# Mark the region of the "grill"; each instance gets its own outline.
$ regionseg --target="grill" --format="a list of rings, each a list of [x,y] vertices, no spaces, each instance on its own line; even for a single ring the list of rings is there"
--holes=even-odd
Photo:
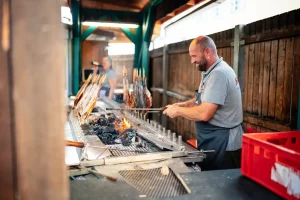
[[[110,149],[111,156],[117,157],[122,156],[127,156],[134,155],[143,154],[144,151],[146,153],[151,152],[158,152],[159,150],[158,148],[148,145],[145,147],[136,147],[136,144],[128,145],[130,146],[125,146],[117,144],[115,145],[106,145],[110,148],[115,148],[115,149]],[[117,148],[121,150],[114,150]],[[130,151],[125,151],[128,150]],[[136,151],[138,152],[133,152]]]
[[[121,156],[126,156],[142,154],[143,152],[147,152],[149,151],[145,148],[137,148],[133,145],[129,145],[131,146],[128,146],[120,148],[120,150],[114,150],[110,149],[111,154],[116,157]],[[140,151],[138,152],[132,152],[134,151]],[[130,151],[125,151],[125,150],[129,150]]]
[[[154,168],[156,169],[142,170],[124,170],[119,172],[122,177],[124,178],[127,183],[131,185],[135,188],[142,194],[148,195],[146,197],[157,198],[162,198],[178,196],[183,195],[188,193],[185,188],[171,169],[169,174],[165,176],[161,174],[161,168]]]

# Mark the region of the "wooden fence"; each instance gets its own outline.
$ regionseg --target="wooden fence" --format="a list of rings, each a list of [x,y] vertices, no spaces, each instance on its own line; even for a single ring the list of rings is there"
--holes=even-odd
[[[234,53],[234,42],[238,42],[239,46],[238,68],[243,98],[244,121],[246,125],[259,131],[285,131],[296,129],[297,122],[300,70],[300,11],[296,10],[246,25],[239,29],[232,29],[210,35],[216,44],[218,53],[230,66],[233,66],[235,56]],[[190,40],[168,45],[164,52],[164,48],[157,49],[151,52],[150,67],[151,84],[153,96],[153,107],[159,107],[163,106],[164,93],[167,97],[166,103],[170,104],[192,98],[201,81],[201,73],[197,71],[194,64],[191,64],[188,49],[191,40]],[[194,123],[180,117],[175,119],[167,119],[167,128],[177,133],[182,135],[184,139],[195,138],[195,130]],[[153,115],[152,118],[161,124],[163,120],[161,115]],[[165,65],[167,72],[164,78],[164,59],[168,59]],[[164,92],[163,82],[166,78],[167,84]],[[240,35],[239,40],[234,40],[236,35]],[[234,34],[236,30],[240,30],[239,34]]]

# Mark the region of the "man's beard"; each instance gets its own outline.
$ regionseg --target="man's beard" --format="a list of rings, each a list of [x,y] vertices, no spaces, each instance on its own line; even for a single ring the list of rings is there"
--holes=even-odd
[[[207,69],[207,61],[204,56],[203,56],[201,60],[197,63],[196,62],[197,66],[196,64],[196,69],[200,71],[206,71]]]

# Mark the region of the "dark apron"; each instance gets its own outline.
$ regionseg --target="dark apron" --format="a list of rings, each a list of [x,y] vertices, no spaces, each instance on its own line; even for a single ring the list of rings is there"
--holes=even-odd
[[[105,91],[105,96],[109,97],[107,96],[109,96],[110,88],[106,87],[101,87],[100,91]]]
[[[229,137],[230,128],[227,128],[215,126],[207,122],[196,121],[195,123],[197,136],[197,145],[199,150],[215,150],[215,152],[211,153],[206,153],[207,157],[204,160],[200,165],[201,165],[202,170],[211,170],[224,169],[226,168],[225,161],[225,155]],[[195,105],[200,105],[201,103],[201,93],[197,92],[196,95],[196,101]]]

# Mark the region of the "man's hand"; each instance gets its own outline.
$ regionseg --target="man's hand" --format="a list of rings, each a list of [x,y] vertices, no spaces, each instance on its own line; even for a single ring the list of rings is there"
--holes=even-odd
[[[164,110],[163,114],[164,114],[170,117],[170,118],[174,118],[178,116],[179,116],[179,112],[178,111],[180,108],[178,105],[174,104],[170,105],[165,106],[168,107]]]

